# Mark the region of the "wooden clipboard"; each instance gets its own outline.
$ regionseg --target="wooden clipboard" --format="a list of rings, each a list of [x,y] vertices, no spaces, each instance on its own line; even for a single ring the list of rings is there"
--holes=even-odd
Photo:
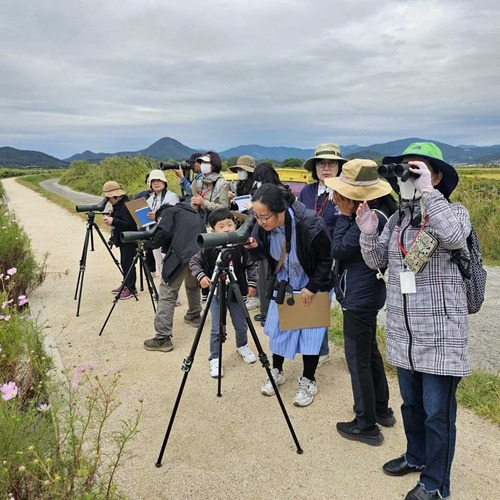
[[[283,304],[278,304],[278,308],[279,324],[280,330],[292,330],[305,328],[330,327],[330,297],[328,292],[319,292],[315,294],[309,306],[303,306],[300,292],[294,292],[294,305],[289,305],[287,301],[292,295],[286,295]]]
[[[139,209],[144,208],[149,206],[146,199],[144,198],[137,198],[139,199],[132,200],[126,203],[125,204],[125,205],[136,223],[136,224],[138,228],[142,228],[143,227],[135,211]]]

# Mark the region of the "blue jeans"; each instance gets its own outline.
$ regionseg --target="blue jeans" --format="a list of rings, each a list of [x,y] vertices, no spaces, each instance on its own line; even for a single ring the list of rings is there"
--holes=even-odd
[[[420,482],[427,492],[438,491],[444,497],[450,496],[450,472],[455,450],[456,432],[456,392],[460,377],[444,376],[409,371],[398,367],[397,371],[399,384],[403,402],[401,409],[407,441],[406,459],[408,464],[416,466],[425,466],[421,473]]]
[[[241,347],[247,344],[247,324],[245,318],[245,312],[238,302],[226,301],[236,335],[236,346]],[[220,304],[218,298],[214,295],[210,306],[211,318],[212,320],[210,336],[210,360],[219,358],[219,332]]]

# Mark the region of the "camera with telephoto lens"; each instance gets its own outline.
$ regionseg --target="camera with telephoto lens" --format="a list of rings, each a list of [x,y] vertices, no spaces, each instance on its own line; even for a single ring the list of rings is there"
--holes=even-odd
[[[203,249],[219,247],[224,247],[230,245],[234,246],[237,245],[243,245],[247,243],[250,237],[256,221],[255,217],[252,215],[248,215],[245,221],[236,231],[216,233],[202,233],[198,236],[197,241],[199,247]]]
[[[181,169],[184,171],[192,170],[193,168],[194,162],[184,161],[177,162],[175,161],[173,162],[160,162],[160,169],[164,171],[167,170],[176,170]]]
[[[76,212],[87,212],[104,213],[105,207],[107,203],[108,199],[104,198],[103,199],[99,204],[89,205],[76,205],[75,210],[76,208]]]
[[[390,163],[388,164],[384,164],[378,167],[378,172],[379,176],[385,178],[396,177],[400,178],[402,182],[406,181],[411,177],[419,177],[419,174],[416,174],[410,171],[411,166],[406,163]]]

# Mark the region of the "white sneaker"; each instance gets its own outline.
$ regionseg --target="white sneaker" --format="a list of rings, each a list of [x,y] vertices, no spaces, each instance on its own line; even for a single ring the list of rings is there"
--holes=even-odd
[[[330,354],[326,354],[324,355],[320,355],[319,358],[317,366],[318,367],[327,362],[330,361]]]
[[[248,346],[249,345],[244,345],[244,346],[237,348],[236,351],[243,359],[244,363],[254,363],[256,360],[256,356]]]
[[[260,305],[260,301],[258,298],[254,297],[249,297],[251,298],[247,298],[246,302],[246,306],[247,310],[252,310],[258,308]]]
[[[210,360],[210,376],[213,378],[218,378],[219,364],[219,359],[217,358],[213,358],[215,359]],[[223,375],[223,367],[221,370],[221,378]]]
[[[298,388],[293,402],[295,406],[305,407],[309,405],[313,402],[314,398],[318,391],[315,381],[311,381],[305,377],[302,377],[298,379],[299,381]]]
[[[277,368],[273,368],[271,371],[272,376],[277,386],[282,385],[285,381],[285,377],[282,371],[280,372]],[[268,396],[271,396],[275,394],[275,392],[271,382],[268,377],[261,387],[261,393]]]

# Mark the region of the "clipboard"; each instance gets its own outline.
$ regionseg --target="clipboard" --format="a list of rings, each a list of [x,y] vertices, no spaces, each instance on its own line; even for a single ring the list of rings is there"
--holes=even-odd
[[[292,297],[291,293],[286,295],[283,304],[277,304],[280,330],[292,330],[305,328],[330,327],[330,297],[328,292],[319,292],[315,294],[309,306],[303,306],[300,292],[294,292],[294,305],[288,305],[288,299]]]
[[[145,198],[137,198],[139,199],[132,200],[124,204],[125,205],[136,223],[137,227],[140,228],[146,227],[152,224],[155,224],[155,221],[153,220],[144,224],[142,224],[141,220],[138,216],[137,211],[144,213],[144,209],[148,208],[148,212],[152,211],[151,210]]]

